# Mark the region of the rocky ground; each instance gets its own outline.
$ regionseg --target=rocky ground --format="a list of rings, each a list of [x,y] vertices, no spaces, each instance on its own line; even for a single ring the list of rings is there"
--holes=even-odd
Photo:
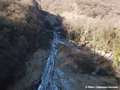
[[[92,63],[95,61],[93,59],[89,57],[87,58],[81,56],[80,58],[79,54],[80,56],[82,52],[84,56],[87,53],[88,56],[89,54],[83,50],[83,51],[75,53],[75,51],[70,48],[63,45],[59,45],[58,51],[57,62],[58,60],[57,66],[58,78],[59,76],[58,80],[60,83],[62,90],[86,90],[85,86],[112,86],[110,85],[114,86],[118,86],[119,85],[116,79],[112,76],[108,74],[104,75],[106,71],[104,73],[105,68],[102,69],[104,74],[97,73],[101,70],[97,69],[99,70],[95,73],[93,72],[95,72],[97,68],[96,69],[96,64]],[[93,90],[98,90],[96,89],[90,89]],[[120,90],[118,89],[112,89],[115,90]],[[103,90],[107,90],[105,89],[100,89]]]

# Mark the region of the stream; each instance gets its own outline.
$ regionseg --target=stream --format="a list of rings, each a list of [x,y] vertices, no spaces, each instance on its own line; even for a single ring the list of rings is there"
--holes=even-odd
[[[57,31],[55,30],[53,30],[53,38],[54,38],[52,42],[50,54],[47,60],[46,66],[43,74],[41,79],[42,81],[37,90],[60,90],[60,87],[56,79],[57,79],[56,70],[56,60],[57,52],[58,38]]]

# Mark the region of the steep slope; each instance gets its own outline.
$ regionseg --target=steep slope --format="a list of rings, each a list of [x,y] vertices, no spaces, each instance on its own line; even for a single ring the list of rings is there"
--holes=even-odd
[[[40,54],[43,52],[45,52],[46,56],[45,54],[46,57],[43,55],[43,59],[47,57],[48,52],[46,51],[49,50],[50,44],[50,39],[52,39],[52,33],[49,33],[45,31],[49,25],[50,24],[46,22],[43,15],[37,10],[36,6],[33,5],[33,1],[32,0],[26,1],[28,0],[0,0],[0,64],[0,88],[1,90],[5,90],[9,85],[14,83],[19,80],[19,79],[25,75],[28,66],[26,66],[26,62],[29,61],[29,57],[39,48],[41,48]],[[33,66],[37,66],[36,64],[34,65],[33,63]],[[27,71],[31,73],[33,72],[31,71]],[[37,61],[36,62],[37,64]],[[34,71],[34,68],[33,69]]]
[[[57,54],[58,55],[54,57],[57,57],[51,60],[54,60],[55,64],[54,72],[51,74],[57,74],[56,78],[55,76],[55,81],[57,78],[58,87],[56,88],[53,86],[52,88],[53,83],[50,82],[53,80],[49,81],[48,82],[50,83],[47,88],[43,88],[45,89],[49,89],[50,85],[53,90],[56,89],[60,90],[58,89],[64,90],[85,90],[87,86],[118,86],[118,88],[116,90],[119,90],[119,83],[118,82],[114,76],[115,73],[113,68],[112,67],[112,63],[105,58],[101,56],[97,56],[87,47],[82,47],[80,48],[73,44],[68,42],[65,38],[61,39],[60,34],[58,34],[57,41],[55,38],[57,45],[57,51],[53,53],[58,53]],[[58,29],[63,26],[54,26],[57,32],[58,31],[60,30]],[[58,21],[55,21],[55,23],[50,19],[51,20],[47,20],[52,24],[50,25],[56,25],[54,24]],[[42,84],[41,83],[38,89],[39,90],[44,90],[41,88]],[[47,18],[49,18],[52,16],[48,15]],[[47,81],[47,79],[45,79],[46,83]],[[50,56],[51,57],[52,57],[51,53]],[[105,89],[104,89],[102,90],[107,90]],[[42,80],[44,79],[43,77]],[[55,18],[54,16],[53,18]],[[116,89],[112,89],[114,90]],[[49,70],[48,71],[49,73]]]
[[[5,42],[1,45],[1,48],[0,48],[0,59],[2,57],[3,60],[0,60],[1,63],[3,63],[3,65],[1,65],[0,79],[2,80],[0,82],[1,87],[4,90],[5,88],[7,88],[7,90],[85,90],[87,86],[117,86],[118,88],[113,90],[119,90],[120,86],[119,80],[120,79],[117,75],[119,76],[120,74],[116,72],[115,68],[113,67],[113,62],[100,55],[100,54],[95,53],[92,49],[94,46],[99,49],[99,44],[98,47],[96,44],[101,43],[102,46],[104,46],[104,43],[101,42],[104,42],[104,40],[102,41],[102,36],[100,35],[100,37],[96,37],[95,34],[98,35],[101,29],[100,30],[95,28],[98,25],[98,27],[102,28],[102,25],[100,26],[97,24],[98,22],[101,21],[101,23],[103,23],[105,19],[108,20],[109,18],[106,18],[106,15],[104,16],[105,13],[108,10],[109,11],[109,5],[112,5],[112,7],[114,7],[114,4],[112,4],[114,2],[115,3],[118,1],[113,1],[111,0],[111,2],[109,1],[109,4],[105,4],[106,2],[108,2],[107,0],[104,1],[103,3],[102,0],[99,1],[99,3],[96,2],[95,0],[87,1],[87,0],[79,0],[78,2],[77,0],[45,0],[44,2],[43,0],[29,0],[28,2],[27,0],[9,1],[9,5],[6,5],[6,1],[0,1],[3,3],[2,9],[4,7],[5,8],[4,10],[1,9],[2,14],[1,14],[2,18],[0,22],[0,27],[2,27],[1,32],[5,32],[5,37],[3,33],[1,35],[3,35],[2,38],[6,39],[7,41],[2,41],[2,42]],[[111,36],[114,37],[114,38],[111,39],[110,37],[110,43],[113,39],[114,42],[114,39],[117,40],[118,43],[116,45],[119,45],[119,39],[118,39],[119,33],[117,33],[119,27],[118,24],[119,22],[116,22],[116,18],[115,19],[115,27],[116,27],[115,38],[114,35]],[[7,21],[9,20],[15,23],[13,23],[13,26],[8,26],[9,25]],[[108,34],[108,37],[107,34],[105,34],[106,39],[105,40],[108,40],[110,33]],[[5,9],[7,10],[10,10],[14,9],[11,14],[11,12],[8,14],[8,12]],[[87,46],[86,43],[84,43],[85,41],[90,42],[90,45]],[[94,10],[96,11],[101,8],[104,8],[97,12],[94,12]],[[117,55],[119,54],[118,50],[115,49],[114,51],[118,52]],[[109,28],[107,30],[103,30],[103,31],[106,31],[105,33],[108,33],[107,30],[109,30]],[[115,11],[115,16],[118,17]],[[111,20],[107,22],[110,24]],[[101,37],[101,41],[99,41],[99,38]],[[102,49],[106,49],[107,47],[102,48]],[[91,7],[91,9],[88,9],[88,7]],[[99,8],[97,10],[95,10],[95,8]],[[7,27],[6,24],[3,23],[5,21],[5,23],[7,23]],[[10,37],[8,32],[12,33],[10,34]],[[104,90],[108,90],[108,89],[104,88]],[[6,27],[7,29],[10,29],[6,31]],[[93,9],[93,12],[90,10]],[[111,14],[112,12],[111,11],[109,12]],[[14,31],[11,31],[12,28]],[[3,46],[6,44],[6,47]],[[7,51],[4,53],[4,50]],[[102,13],[98,13],[102,11]],[[83,20],[84,23],[81,22]],[[3,47],[6,49],[2,49]],[[117,3],[119,5],[119,2]],[[109,27],[109,25],[106,26]],[[112,51],[114,48],[112,48]],[[85,35],[87,34],[88,36]],[[107,48],[110,49],[109,47]],[[117,9],[115,9],[117,11]],[[90,11],[90,13],[88,11]],[[10,45],[10,47],[8,47]],[[7,59],[5,57],[7,57]]]

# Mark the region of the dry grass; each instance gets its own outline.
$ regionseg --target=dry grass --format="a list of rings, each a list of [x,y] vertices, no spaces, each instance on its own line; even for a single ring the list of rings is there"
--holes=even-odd
[[[44,1],[38,1],[42,8],[43,9],[49,12],[51,12],[55,14],[59,14],[60,16],[64,17],[63,23],[62,24],[64,28],[67,32],[67,34],[66,38],[69,40],[73,40],[79,44],[81,44],[80,45],[86,41],[89,41],[89,43],[87,46],[87,47],[92,48],[97,48],[98,50],[102,50],[106,52],[109,52],[113,54],[120,51],[120,4],[119,0],[68,0],[60,0],[62,1],[56,0],[57,1],[51,0],[48,0]],[[117,65],[119,61],[116,59],[117,61],[113,63],[115,63],[117,62],[116,66]],[[118,53],[119,55],[120,58],[120,53]],[[47,4],[49,3],[50,5]],[[67,9],[66,7],[67,5]]]
[[[109,1],[105,0],[105,1],[98,0],[100,1],[93,0],[89,1],[91,0],[80,0],[76,2],[77,6],[76,10],[72,12],[70,13],[63,12],[61,15],[65,17],[65,20],[63,21],[63,25],[68,32],[67,38],[71,40],[71,39],[75,41],[80,44],[81,44],[86,41],[89,41],[88,47],[92,48],[96,48],[100,50],[104,50],[106,52],[110,52],[114,54],[114,52],[119,52],[120,49],[116,49],[116,48],[120,48],[120,21],[120,16],[119,12],[120,8],[120,3],[118,0],[112,1],[114,0]],[[76,14],[75,12],[76,11]]]
[[[42,8],[43,9],[53,13],[61,15],[63,18],[64,16],[63,25],[68,32],[68,36],[67,37],[68,39],[77,41],[80,45],[82,43],[80,42],[90,41],[89,47],[96,47],[97,49],[101,49],[105,51],[114,51],[116,47],[120,46],[120,31],[119,33],[120,27],[120,8],[120,4],[119,0],[98,0],[69,0],[71,1],[66,0],[62,1],[56,0],[57,1],[51,0],[48,0],[44,1],[38,1]],[[47,4],[49,3],[50,5]],[[62,4],[62,8],[61,6]],[[66,7],[67,5],[67,9]],[[63,9],[64,7],[64,11]]]

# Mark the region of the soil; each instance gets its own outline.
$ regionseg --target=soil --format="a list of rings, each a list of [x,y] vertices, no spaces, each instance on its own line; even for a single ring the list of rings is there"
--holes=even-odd
[[[36,82],[40,82],[37,80],[40,80],[41,77],[44,70],[45,65],[46,61],[47,58],[49,54],[49,50],[44,50],[38,49],[29,59],[25,64],[25,68],[23,69],[26,69],[26,73],[17,81],[12,85],[9,86],[7,90],[25,90],[31,86],[33,86]]]

